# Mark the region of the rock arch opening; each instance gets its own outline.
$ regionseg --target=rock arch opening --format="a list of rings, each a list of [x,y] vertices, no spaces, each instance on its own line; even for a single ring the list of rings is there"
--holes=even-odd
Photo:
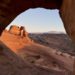
[[[64,23],[64,25],[68,34],[71,38],[73,41],[74,43],[75,41],[75,29],[74,25],[75,21],[74,22],[75,18],[73,15],[75,11],[74,10],[74,6],[73,6],[75,2],[70,0],[71,1],[65,0],[67,1],[63,0],[36,0],[38,1],[32,0],[26,0],[28,1],[21,0],[17,1],[19,0],[12,0],[14,1],[10,0],[6,1],[5,0],[1,0],[0,3],[0,16],[1,14],[0,18],[1,16],[0,21],[0,27],[1,25],[0,30],[0,35],[1,33],[10,22],[19,14],[25,10],[29,9],[30,8],[43,7],[43,8],[52,9],[59,9],[60,11],[60,15]]]
[[[40,44],[48,45],[46,46],[51,46],[56,49],[57,48],[58,48],[62,51],[63,50],[65,52],[72,54],[74,54],[73,52],[71,53],[71,50],[74,51],[74,48],[72,43],[68,37],[64,28],[63,25],[62,21],[59,15],[59,10],[50,10],[42,8],[38,8],[34,9],[30,9],[24,12],[20,15],[11,23],[10,24],[7,28],[8,29],[9,29],[11,25],[17,25],[21,27],[21,25],[25,27],[26,31],[30,34],[30,38],[36,42],[38,42],[39,40]],[[18,34],[19,36],[20,32],[19,33],[20,29],[16,26],[14,26],[12,31],[10,28],[10,32],[14,34]],[[45,40],[48,39],[50,40]],[[52,41],[51,43],[49,42]],[[62,43],[62,47],[61,45]]]
[[[7,29],[12,25],[16,25],[21,26],[21,25],[27,28],[25,29],[30,33],[43,33],[46,32],[44,33],[49,32],[59,32],[60,33],[61,32],[66,33],[65,29],[64,28],[63,23],[59,15],[59,10],[55,9],[56,10],[51,10],[43,8],[36,8],[32,9],[29,9],[26,11],[17,16],[10,24],[6,29]]]
[[[29,8],[37,8],[37,7],[43,7],[43,8],[47,8],[47,9],[60,9],[62,3],[62,0],[58,0],[58,1],[57,0],[37,0],[36,2],[35,0],[27,0],[27,1],[23,1],[23,0],[22,1],[20,0],[18,1],[18,0],[15,1],[15,0],[12,1],[12,0],[9,0],[6,2],[7,1],[1,0],[0,8],[1,7],[1,15],[2,15],[1,17],[3,18],[1,19],[1,25],[3,25],[3,26],[1,26],[1,29],[0,29],[2,31],[19,14],[25,10],[29,9]],[[6,18],[8,18],[8,20]],[[14,6],[13,3],[14,3]],[[14,11],[16,11],[14,12]],[[4,13],[4,12],[6,12]],[[5,6],[4,6],[5,5]],[[10,7],[9,7],[10,6]],[[6,19],[6,20],[5,20]]]

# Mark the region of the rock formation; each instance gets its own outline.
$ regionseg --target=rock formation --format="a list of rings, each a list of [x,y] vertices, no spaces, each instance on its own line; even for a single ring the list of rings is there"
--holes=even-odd
[[[1,25],[0,30],[0,35],[1,33],[10,22],[18,15],[22,12],[30,8],[42,7],[48,9],[58,9],[60,13],[60,15],[62,19],[66,30],[68,34],[74,42],[75,44],[75,25],[74,27],[75,21],[75,15],[74,17],[75,10],[74,12],[75,6],[75,1],[73,0],[24,0],[26,1],[22,0],[6,0],[8,1],[4,0],[0,0],[0,27]]]
[[[75,0],[63,0],[62,7],[61,5],[60,15],[63,21],[64,25],[65,28],[69,36],[70,36],[74,43],[75,43]]]
[[[16,32],[12,33],[12,34],[6,31],[4,32],[3,33],[1,37],[1,41],[11,50],[9,51],[12,51],[25,61],[28,61],[26,62],[32,64],[30,65],[34,65],[36,66],[50,71],[50,75],[61,75],[59,74],[64,75],[69,75],[70,70],[72,74],[73,69],[73,65],[74,63],[75,57],[73,57],[70,55],[66,53],[62,52],[61,52],[58,50],[48,47],[44,46],[45,45],[40,45],[40,44],[33,42],[35,43],[30,42],[32,43],[28,42],[27,38],[22,38],[16,34],[15,36],[14,33]],[[27,72],[32,75],[33,75],[30,71],[25,68],[25,70],[24,69],[24,68],[19,69],[23,72],[22,70],[23,70]],[[4,53],[7,53],[8,57],[11,57],[11,53],[8,54],[8,52],[5,47],[5,49],[7,52]],[[42,74],[45,75],[49,75],[46,73],[44,74],[43,71],[42,71],[41,75]],[[1,75],[5,75],[2,73],[2,71],[1,72],[0,70]],[[10,74],[11,72],[9,69],[8,71]],[[37,71],[35,72],[34,70],[33,73],[38,73],[37,72]],[[27,75],[29,75],[25,73],[25,72],[23,73]],[[7,73],[4,74],[7,75],[9,74]],[[19,63],[17,62],[16,62],[17,64]],[[12,66],[11,63],[10,66]],[[8,66],[7,64],[6,68]],[[32,70],[34,68],[33,66]],[[15,68],[14,71],[16,71]],[[4,71],[6,72],[4,69],[3,71]],[[14,73],[15,75],[17,74],[15,73]],[[51,73],[53,72],[54,74]],[[26,41],[27,39],[27,43]],[[20,66],[22,66],[21,64]],[[3,65],[2,67],[4,67]],[[13,70],[11,71],[13,72]],[[34,74],[36,75],[38,74]],[[64,65],[61,65],[62,64]],[[57,72],[59,73],[56,73]]]
[[[26,32],[24,27],[23,26],[19,27],[19,26],[12,25],[9,30],[10,33],[21,36],[22,37],[27,37],[28,35],[28,33]]]
[[[0,0],[0,27],[1,25],[0,30],[0,34],[3,30],[3,28],[4,30],[6,26],[18,15],[22,12],[30,8],[43,7],[43,8],[52,9],[59,9],[62,3],[62,0],[6,0],[8,1],[4,0]]]
[[[75,0],[0,0],[0,35],[2,32],[9,23],[18,15],[22,12],[30,8],[43,7],[43,8],[52,9],[58,9],[60,13],[60,15],[63,21],[64,25],[65,28],[69,36],[70,36],[74,43],[75,43]],[[21,34],[23,32],[22,30]],[[75,70],[74,68],[74,73],[75,71]],[[75,75],[75,73],[74,74],[72,75]]]

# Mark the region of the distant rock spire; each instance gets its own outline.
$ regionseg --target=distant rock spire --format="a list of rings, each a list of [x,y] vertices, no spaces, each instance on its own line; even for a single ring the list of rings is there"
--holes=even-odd
[[[27,37],[28,35],[27,31],[26,33],[25,27],[21,26],[21,27],[14,25],[12,25],[9,30],[10,33],[21,36],[22,37]]]

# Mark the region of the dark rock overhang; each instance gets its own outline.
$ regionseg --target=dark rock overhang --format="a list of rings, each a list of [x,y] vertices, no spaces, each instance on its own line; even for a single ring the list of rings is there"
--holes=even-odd
[[[30,8],[34,8],[41,7],[48,9],[60,9],[62,2],[62,0],[0,0],[0,33],[4,30],[7,25],[18,15],[22,12]]]

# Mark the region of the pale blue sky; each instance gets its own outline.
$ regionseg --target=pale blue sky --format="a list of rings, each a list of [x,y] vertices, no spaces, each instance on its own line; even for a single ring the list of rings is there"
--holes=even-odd
[[[61,20],[58,12],[60,11],[56,10],[52,10],[41,8],[37,8],[33,9],[29,9],[26,11],[22,13],[18,16],[16,18],[13,22],[12,21],[8,27],[8,29],[10,25],[14,25],[25,26],[26,30],[29,32],[43,32],[56,31],[65,32],[65,30],[63,24]]]

